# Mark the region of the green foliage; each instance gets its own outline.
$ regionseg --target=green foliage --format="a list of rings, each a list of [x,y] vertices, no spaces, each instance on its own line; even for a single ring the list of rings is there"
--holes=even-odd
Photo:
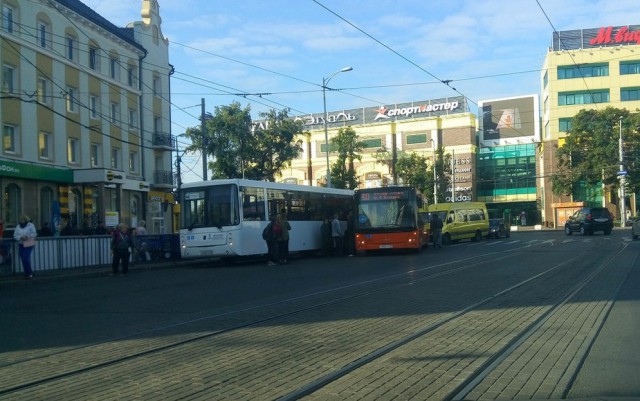
[[[254,126],[250,114],[250,106],[242,109],[240,103],[234,102],[228,106],[216,106],[214,114],[206,119],[206,150],[207,156],[213,156],[213,160],[209,159],[208,168],[213,179],[230,178],[243,178],[274,181],[276,175],[294,159],[298,156],[301,150],[301,141],[294,142],[295,136],[302,133],[302,125],[289,118],[287,110],[277,112],[273,110],[260,114],[265,120],[260,127]],[[203,146],[203,135],[200,127],[188,129],[185,135],[193,142],[186,150],[190,152],[200,152]]]
[[[624,168],[630,173],[627,177],[628,189],[635,192],[638,188],[640,178],[635,161],[640,154],[640,117],[636,114],[631,114],[625,109],[609,107],[603,110],[582,110],[571,120],[571,128],[566,137],[564,146],[560,146],[556,152],[557,160],[556,172],[551,177],[553,192],[560,195],[572,195],[580,185],[585,184],[592,187],[603,183],[614,188],[619,186],[619,181],[617,173],[620,169],[619,158],[620,119],[622,116],[622,133],[625,158],[630,159]]]
[[[359,183],[357,177],[354,166],[354,160],[360,161],[362,157],[361,153],[364,149],[364,143],[358,139],[358,136],[353,128],[347,127],[339,130],[337,135],[330,140],[331,151],[338,151],[338,159],[331,167],[331,183],[334,188],[351,189],[357,188]]]

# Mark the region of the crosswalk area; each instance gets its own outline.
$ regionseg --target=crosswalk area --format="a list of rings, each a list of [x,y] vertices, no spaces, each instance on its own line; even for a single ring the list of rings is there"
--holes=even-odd
[[[575,237],[540,239],[515,239],[511,238],[497,239],[486,239],[477,242],[469,241],[461,241],[448,246],[452,246],[487,247],[496,247],[510,245],[522,245],[531,246],[547,244],[554,245],[559,245],[575,243],[595,243],[603,241],[620,241],[625,244],[631,244],[636,243],[640,245],[640,241],[634,240],[629,236],[620,237],[602,236],[593,237],[595,236],[582,237],[577,236]]]

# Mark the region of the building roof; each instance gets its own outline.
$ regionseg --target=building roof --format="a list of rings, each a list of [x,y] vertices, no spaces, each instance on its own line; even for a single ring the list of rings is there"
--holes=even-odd
[[[89,7],[80,1],[78,0],[53,0],[55,2],[92,22],[135,47],[143,51],[146,51],[144,47],[135,40],[133,28],[125,28],[118,27]]]

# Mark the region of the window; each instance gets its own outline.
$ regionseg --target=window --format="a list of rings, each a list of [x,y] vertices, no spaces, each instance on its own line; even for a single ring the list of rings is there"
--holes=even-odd
[[[366,139],[362,141],[364,145],[364,149],[377,148],[381,148],[382,146],[382,140],[378,138],[376,139]]]
[[[609,90],[608,89],[604,90],[598,90],[578,92],[559,92],[558,103],[561,106],[568,105],[585,104],[600,103],[609,102],[610,98]]]
[[[116,169],[118,169],[120,164],[120,149],[118,148],[112,148],[111,155],[111,168]]]
[[[101,145],[97,143],[92,143],[90,146],[90,159],[91,167],[99,167],[101,164],[100,156],[101,154],[100,148],[101,150]]]
[[[156,75],[153,76],[152,87],[154,96],[160,96],[161,94],[161,88],[160,77]]]
[[[609,76],[609,64],[591,64],[587,65],[559,66],[557,72],[558,70],[558,80],[567,79]]]
[[[52,145],[53,141],[52,134],[48,132],[40,132],[38,138],[38,153],[40,159],[48,160],[52,160],[52,149],[53,149]]]
[[[135,109],[131,109],[131,107],[128,111],[128,121],[129,129],[132,130],[136,128],[137,126],[137,112]]]
[[[77,108],[76,89],[68,86],[67,90],[66,99],[67,111],[70,112],[77,112]]]
[[[127,82],[130,87],[134,87],[136,83],[137,79],[136,72],[136,68],[133,64],[128,66],[127,75]]]
[[[53,190],[48,187],[42,187],[40,190],[40,206],[39,210],[40,214],[40,222],[44,224],[45,223],[50,223],[53,215],[52,205],[55,200]]]
[[[620,63],[620,74],[623,75],[636,74],[640,74],[640,61],[626,61]]]
[[[99,70],[100,65],[99,60],[100,62],[98,51],[99,53],[99,49],[97,47],[91,46],[89,49],[88,58],[89,56],[89,67],[93,70]]]
[[[572,118],[560,118],[559,121],[559,131],[562,132],[566,132],[570,131]]]
[[[9,65],[3,65],[2,74],[2,92],[9,94],[16,94],[16,72],[14,67]]]
[[[138,164],[139,166],[138,159],[138,152],[130,152],[129,159],[129,171],[132,173],[137,173],[138,171]]]
[[[160,134],[162,129],[162,122],[160,117],[154,117],[153,123],[154,121],[154,134]]]
[[[37,82],[37,99],[39,103],[44,104],[49,104],[49,96],[50,88],[49,90],[50,83],[46,78],[42,77],[38,77]]]
[[[414,134],[412,135],[407,135],[406,138],[406,142],[409,146],[409,144],[413,144],[426,143],[427,141],[427,135],[425,134]]]
[[[12,183],[7,185],[5,190],[4,197],[4,211],[5,226],[14,226],[18,224],[18,219],[22,212],[22,203],[21,188],[15,184]]]
[[[543,77],[543,88],[546,88],[548,83],[548,71],[545,71],[545,73]]]
[[[112,124],[117,125],[118,123],[118,116],[119,104],[114,102],[111,103],[110,112],[110,119]]]
[[[118,80],[120,75],[119,72],[120,68],[118,59],[112,57],[109,61],[110,69],[110,77],[114,79]]]
[[[65,40],[66,46],[66,55],[67,59],[71,60],[75,60],[76,54],[75,48],[76,44],[76,40],[75,36],[69,35],[67,35]]]
[[[99,108],[100,110],[99,101],[99,97],[95,95],[90,95],[89,102],[90,118],[94,119],[98,119],[99,117]]]
[[[42,21],[38,21],[37,24],[37,29],[36,38],[38,46],[42,47],[43,48],[48,48],[47,43],[49,39],[49,26],[46,22]]]
[[[621,101],[636,101],[640,100],[640,88],[621,88]]]
[[[17,127],[13,125],[5,124],[3,128],[3,149],[4,153],[12,153],[10,154],[18,153],[19,151],[17,140],[18,140],[17,133]]]
[[[2,29],[9,33],[13,33],[14,29],[14,18],[15,10],[10,6],[5,4],[2,8]]]
[[[79,162],[79,140],[76,138],[68,138],[67,147],[67,151],[68,163],[73,164],[78,164]]]

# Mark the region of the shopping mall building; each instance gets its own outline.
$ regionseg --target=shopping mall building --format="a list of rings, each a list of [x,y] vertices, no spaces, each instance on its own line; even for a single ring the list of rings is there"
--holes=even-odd
[[[340,128],[351,126],[366,146],[361,160],[354,163],[362,187],[380,186],[384,182],[394,182],[393,171],[385,164],[379,162],[379,153],[415,152],[432,161],[435,148],[442,146],[454,161],[454,186],[448,189],[447,199],[478,201],[486,202],[492,216],[509,218],[512,223],[526,221],[526,225],[563,226],[565,218],[582,205],[605,205],[620,219],[616,191],[608,191],[599,186],[571,196],[559,196],[552,193],[550,178],[557,163],[555,152],[562,144],[572,117],[581,110],[608,106],[636,111],[640,107],[640,27],[622,26],[555,32],[542,67],[540,95],[534,94],[478,102],[478,114],[472,113],[464,97],[425,100],[328,112],[328,138],[335,136]],[[324,128],[324,112],[300,117],[307,133],[302,153],[282,175],[282,181],[311,185],[325,183],[327,146]],[[633,214],[637,209],[635,193],[627,201]],[[336,154],[330,153],[330,163],[335,162]]]

